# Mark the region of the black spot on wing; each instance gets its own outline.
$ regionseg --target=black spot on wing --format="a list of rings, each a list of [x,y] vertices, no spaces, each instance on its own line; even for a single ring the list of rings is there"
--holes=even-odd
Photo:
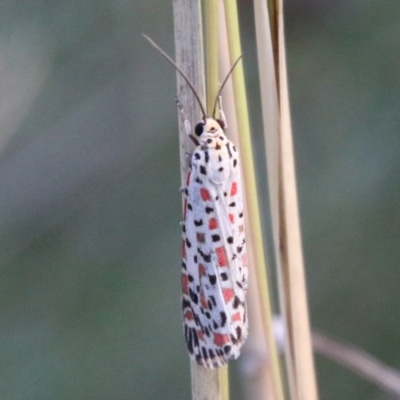
[[[239,307],[240,303],[240,300],[236,295],[233,302],[233,308],[236,309]]]
[[[197,333],[195,329],[194,328],[192,334],[194,343],[194,347],[197,348],[199,347],[199,342]]]
[[[182,298],[182,309],[191,308],[191,305],[190,301],[184,298]],[[186,326],[185,327],[186,329]]]
[[[213,284],[213,287],[216,283],[216,275],[209,275],[209,280],[212,286]]]
[[[229,156],[229,158],[232,158],[232,154],[231,150],[230,145],[228,142],[226,145]]]
[[[236,328],[237,338],[239,340],[240,340],[242,336],[242,331],[240,327],[239,326]]]
[[[191,300],[194,304],[198,304],[198,296],[193,290],[189,288],[189,295]]]
[[[224,281],[228,280],[228,276],[227,273],[224,272],[220,274],[221,279]]]
[[[203,251],[199,248],[197,249],[199,254],[200,254],[204,261],[208,263],[209,262],[211,262],[211,254],[206,255]]]
[[[190,354],[193,354],[193,345],[192,330],[190,327],[187,331],[186,339],[188,350]]]
[[[203,358],[206,360],[208,359],[208,355],[207,351],[205,347],[202,347],[201,350]]]
[[[199,220],[194,220],[194,223],[196,227],[202,226],[203,224],[203,220],[201,219]]]
[[[209,298],[213,304],[215,307],[216,305],[216,301],[214,296],[212,295],[210,295]]]
[[[217,242],[220,241],[220,235],[216,234],[213,234],[212,236],[212,240],[213,242]]]
[[[200,167],[200,173],[204,175],[206,175],[206,169],[202,164]]]
[[[221,313],[220,311],[221,322],[220,320],[221,327],[224,327],[227,321],[227,318],[226,313],[222,311]]]

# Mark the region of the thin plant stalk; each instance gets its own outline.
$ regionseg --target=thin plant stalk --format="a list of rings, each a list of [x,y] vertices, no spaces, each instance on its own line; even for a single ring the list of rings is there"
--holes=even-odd
[[[263,326],[263,310],[259,300],[258,286],[256,280],[257,275],[254,260],[255,249],[251,240],[247,237],[246,246],[249,264],[249,274],[250,278],[247,296],[247,308],[250,334],[243,348],[241,356],[239,360],[243,383],[244,397],[249,400],[269,399],[273,399],[272,382],[273,378],[270,364],[268,358],[268,350],[266,344]],[[223,92],[223,107],[228,123],[228,127],[227,134],[232,141],[239,146],[239,137],[240,133],[237,127],[237,121],[232,80],[228,80]],[[224,79],[231,67],[231,63],[229,53],[224,3],[220,0],[219,5],[219,14],[220,18],[219,29],[219,38],[220,80]],[[248,215],[247,203],[244,198],[244,205],[245,215]],[[246,225],[246,231],[250,231],[250,227]]]
[[[206,61],[206,82],[207,102],[206,106],[208,115],[211,116],[217,93],[219,89],[219,66],[218,39],[219,31],[218,27],[220,19],[218,9],[218,0],[207,0],[203,2],[203,12],[205,24],[205,41],[206,45],[205,49]],[[221,388],[221,395],[223,400],[229,400],[229,379],[228,366],[218,369]]]
[[[254,162],[250,134],[250,129],[244,80],[243,65],[240,63],[233,75],[233,81],[235,96],[236,110],[238,118],[238,126],[244,179],[245,195],[248,208],[248,218],[251,223],[251,227],[250,232],[247,232],[255,248],[255,257],[254,261],[257,268],[257,280],[260,297],[260,302],[264,307],[263,318],[264,332],[266,336],[273,378],[272,382],[274,395],[273,400],[283,400],[283,388],[277,351],[272,328],[272,320],[270,298],[267,280],[265,259],[258,201],[256,186]],[[241,53],[241,49],[237,6],[235,0],[224,0],[225,7],[231,62],[237,58]]]
[[[374,357],[363,350],[352,345],[339,342],[319,333],[313,332],[312,337],[313,347],[315,352],[328,358],[349,369],[363,378],[375,384],[389,394],[400,398],[400,371],[394,369],[386,365]]]
[[[280,303],[280,311],[286,324],[286,306],[287,300],[285,297],[286,292],[283,284],[282,269],[280,257],[280,240],[279,201],[278,178],[279,143],[278,139],[279,133],[279,109],[277,87],[277,81],[276,64],[275,62],[273,41],[277,42],[277,30],[274,36],[271,33],[275,26],[270,25],[270,20],[277,20],[271,15],[271,10],[265,0],[254,0],[254,9],[257,51],[260,82],[260,88],[263,124],[265,143],[267,170],[271,215],[273,239],[278,282],[278,291]],[[291,351],[291,347],[286,343],[284,350],[286,365],[286,374],[287,378],[289,395],[292,400],[296,400],[296,392],[294,384],[293,363]]]
[[[190,80],[194,85],[201,100],[205,104],[204,60],[203,53],[203,43],[201,13],[201,7],[200,0],[175,0],[173,3],[176,59],[177,65],[186,73]],[[218,370],[210,370],[191,361],[191,372],[192,400],[199,400],[210,399],[217,400],[222,400],[220,382]],[[186,115],[192,127],[199,121],[201,114],[198,104],[191,91],[187,89],[187,84],[177,72],[177,94],[185,110]],[[186,185],[186,178],[188,171],[188,166],[186,154],[193,151],[193,145],[186,134],[184,125],[181,117],[178,113],[180,131],[179,140],[180,145],[181,177],[182,185]]]
[[[283,20],[283,7],[282,0],[276,0],[278,13],[277,23],[278,51],[278,90],[280,117],[279,130],[279,157],[278,161],[279,181],[279,209],[280,229],[279,233],[283,281],[286,299],[286,311],[288,340],[291,347],[294,381],[297,396],[296,400],[317,400],[318,398],[313,359],[307,302],[306,288],[297,197],[295,169],[287,79],[287,74]]]

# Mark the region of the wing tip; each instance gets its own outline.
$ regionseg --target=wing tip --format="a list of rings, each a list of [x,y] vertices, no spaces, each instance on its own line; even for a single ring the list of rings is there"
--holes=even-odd
[[[234,344],[225,345],[224,348],[215,348],[208,351],[205,348],[202,352],[200,348],[194,349],[194,353],[189,353],[191,359],[199,365],[201,365],[209,369],[214,369],[223,367],[227,365],[229,360],[238,358],[240,354],[241,348],[245,340],[243,340]]]

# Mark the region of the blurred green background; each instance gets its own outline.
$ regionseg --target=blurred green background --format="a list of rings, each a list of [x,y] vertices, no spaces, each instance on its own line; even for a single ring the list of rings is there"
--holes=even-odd
[[[190,393],[189,365],[181,329],[180,300],[180,232],[181,206],[174,71],[139,35],[146,32],[173,55],[172,1],[158,0],[4,1],[0,2],[0,339],[0,398],[7,400],[189,399]],[[290,89],[304,247],[313,328],[361,347],[400,370],[399,262],[400,256],[400,132],[400,1],[348,1],[286,0],[286,24]],[[373,400],[392,399],[388,395],[331,362],[317,357],[316,362],[320,395],[323,400],[354,399]],[[255,141],[261,141],[258,84],[251,1],[240,2],[243,43]],[[232,400],[244,399],[239,385],[232,392]]]

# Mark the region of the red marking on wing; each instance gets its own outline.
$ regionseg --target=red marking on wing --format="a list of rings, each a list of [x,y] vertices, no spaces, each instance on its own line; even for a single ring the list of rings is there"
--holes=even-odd
[[[227,266],[228,266],[227,256],[225,248],[222,246],[217,248],[216,247],[216,251],[218,259],[218,263],[220,267]]]
[[[211,218],[209,221],[209,229],[212,230],[216,229],[218,227],[218,223],[216,218]]]
[[[227,334],[225,334],[213,333],[214,339],[214,343],[216,346],[221,347],[228,343],[229,343],[229,338]]]
[[[204,188],[201,188],[200,190],[200,194],[203,201],[207,201],[211,200],[210,194],[208,190]]]
[[[188,310],[185,313],[184,318],[187,320],[192,321],[194,319],[192,311]]]
[[[230,195],[231,196],[233,196],[237,194],[237,183],[235,182],[233,182],[231,186]]]
[[[234,215],[233,214],[229,214],[229,219],[231,223],[234,223]]]
[[[238,312],[234,314],[231,319],[234,322],[239,321],[240,323],[241,319],[240,312]]]
[[[199,243],[205,243],[205,237],[204,233],[196,233],[196,238]]]
[[[186,241],[182,240],[182,255],[183,259],[186,259],[186,247],[185,242]]]
[[[223,288],[223,294],[226,305],[233,297],[234,295],[234,293],[233,289],[229,289],[225,288],[224,290]]]
[[[208,305],[205,297],[203,293],[200,296],[200,300],[201,304],[204,309],[208,309]]]
[[[199,264],[198,267],[199,272],[199,276],[205,276],[206,274],[206,269],[204,265],[203,264]]]
[[[182,287],[182,291],[184,294],[188,294],[188,276],[186,274],[182,274],[181,279]]]
[[[204,335],[202,331],[198,330],[197,333],[199,340],[204,341]]]
[[[245,252],[242,256],[242,262],[243,266],[247,266],[248,264],[248,260],[247,255]]]

